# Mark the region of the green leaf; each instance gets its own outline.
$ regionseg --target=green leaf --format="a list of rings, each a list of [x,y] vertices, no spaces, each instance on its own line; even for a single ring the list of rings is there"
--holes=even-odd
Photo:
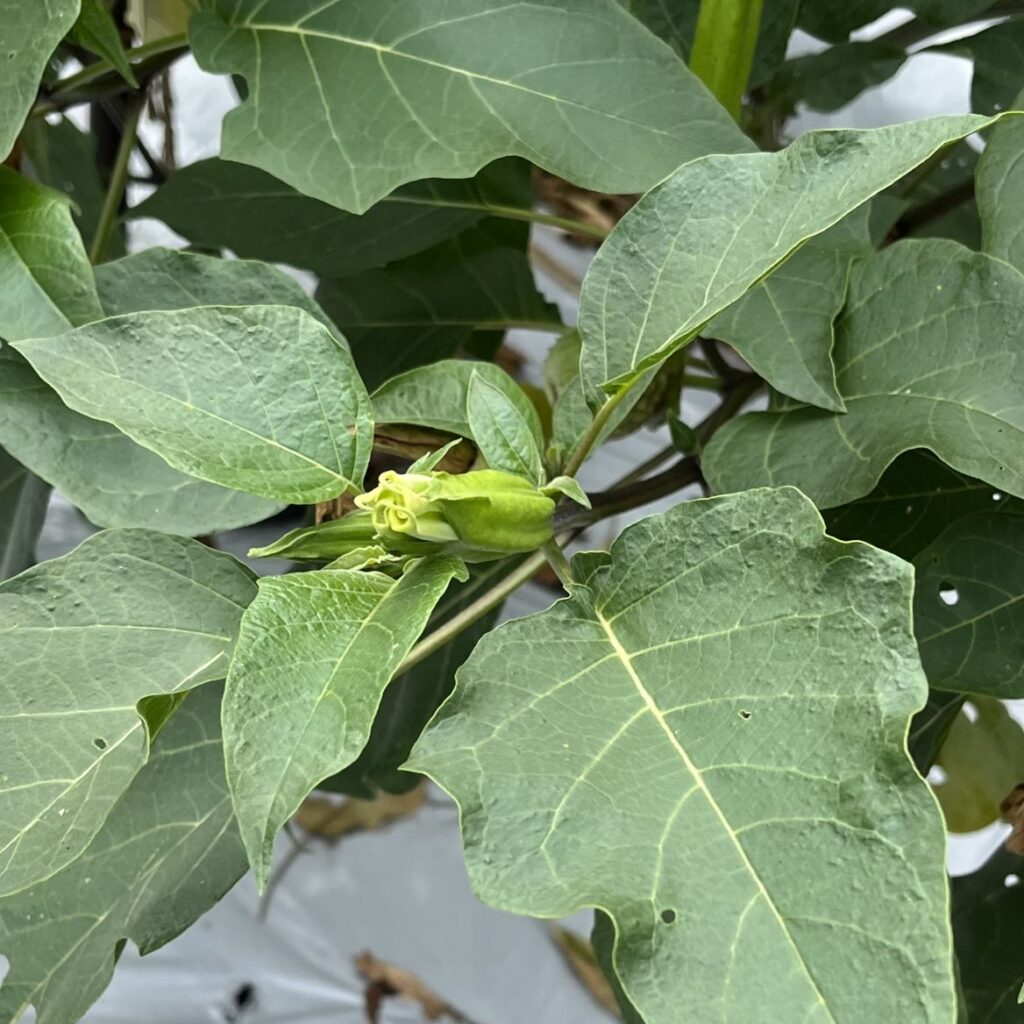
[[[283,504],[220,487],[178,472],[157,455],[107,424],[87,417],[67,407],[21,356],[10,349],[0,351],[0,440],[23,462],[55,485],[93,521],[102,526],[149,526],[180,534],[197,535],[233,528],[264,519],[280,510]],[[298,306],[329,325],[329,320],[293,279],[266,264],[228,260],[156,248],[96,268],[97,286],[107,316],[156,309],[180,309],[209,304],[245,305],[269,302]]]
[[[124,49],[119,31],[107,6],[102,0],[81,0],[81,10],[70,35],[78,44],[109,63],[127,82],[133,88],[138,88],[138,84]]]
[[[680,163],[708,153],[749,151],[751,144],[671,50],[636,23],[614,0],[536,0],[527,6],[513,0],[380,0],[371,6],[321,0],[207,0],[189,27],[195,58],[207,71],[245,76],[251,97],[224,120],[222,156],[258,166],[309,195],[353,212],[363,212],[403,182],[426,177],[466,178],[500,155],[520,155],[584,187],[609,192],[644,192]]]
[[[519,219],[529,215],[534,200],[526,163],[518,160],[501,160],[487,166],[475,178],[458,180],[437,179],[412,183],[387,196],[359,217],[304,195],[261,170],[217,158],[194,163],[176,172],[164,186],[130,212],[132,217],[155,217],[198,246],[229,249],[240,256],[271,260],[309,269],[325,277],[345,277],[415,255],[473,226],[483,217],[507,210]]]
[[[782,266],[706,326],[704,333],[736,347],[756,371],[773,382],[776,388],[794,399],[824,408],[842,411],[844,407],[836,388],[831,352],[834,344],[833,323],[843,306],[852,259],[872,251],[868,227],[869,207],[865,204],[821,235],[808,241]]]
[[[691,68],[735,119],[739,119],[752,68],[762,14],[762,0],[701,0],[689,63]]]
[[[793,58],[785,63],[767,86],[769,102],[788,113],[793,113],[801,102],[816,111],[833,112],[853,101],[865,90],[885,82],[896,74],[907,59],[906,50],[879,40],[840,43],[821,52]]]
[[[0,448],[0,582],[30,567],[35,561],[36,546],[44,521],[51,488]]]
[[[587,508],[591,508],[591,502],[585,491],[575,478],[562,475],[550,480],[541,490],[546,494],[557,499],[562,496],[566,497],[573,502]]]
[[[1021,89],[1021,82],[1024,77],[1024,22],[1011,18],[982,31],[940,46],[930,48],[934,52],[953,53],[973,60],[973,71],[971,91],[971,108],[979,113],[988,114],[1008,109]]]
[[[64,335],[20,341],[15,346],[70,407],[87,416],[108,421],[183,472],[228,487],[283,501],[310,503],[330,499],[348,489],[359,491],[373,441],[369,400],[346,348],[317,320],[296,306],[203,306],[171,311],[150,311],[111,317]]]
[[[704,476],[717,492],[765,484],[796,485],[822,508],[839,505],[870,493],[888,465],[903,451],[926,447],[959,472],[984,480],[1000,491],[1024,497],[1024,465],[1020,458],[1024,436],[1024,412],[1020,400],[1024,369],[1018,338],[1024,326],[1024,276],[1005,263],[944,240],[906,241],[888,248],[854,267],[847,310],[839,323],[834,358],[839,389],[848,410],[844,415],[806,408],[741,416],[720,429],[704,452]]]
[[[960,833],[976,831],[998,820],[1000,816],[1000,805],[1024,777],[1024,731],[999,699],[971,696],[972,718],[963,707],[953,721],[936,762],[945,771],[946,779],[933,785],[950,831]]]
[[[802,0],[798,23],[805,31],[831,42],[840,42],[846,39],[852,31],[867,25],[889,12],[896,5],[895,0],[856,0],[840,4],[832,0]],[[970,20],[971,14],[978,14],[992,5],[992,0],[904,0],[899,6],[911,9],[924,21],[937,27],[947,24],[957,24]]]
[[[1019,1024],[1021,1017],[1018,995],[1024,982],[1024,966],[1020,951],[1020,923],[1024,910],[1024,888],[1021,884],[1024,861],[1018,856],[999,848],[976,872],[952,879],[953,926],[960,977],[968,1021],[986,1024]]]
[[[859,539],[889,551],[907,560],[912,560],[951,524],[969,514],[1013,505],[1013,501],[990,485],[953,470],[927,450],[917,450],[900,455],[884,472],[874,490],[868,495],[824,513],[828,533],[840,539]]]
[[[26,125],[20,138],[23,149],[22,169],[33,179],[71,198],[73,219],[83,240],[95,237],[105,193],[98,171],[95,137],[81,130],[66,116],[53,123],[43,118],[33,118]],[[123,238],[121,232],[112,232],[110,242],[104,254],[105,259],[117,258],[124,255]]]
[[[411,463],[406,472],[410,474],[417,473],[428,473],[433,471],[444,459],[448,454],[462,442],[463,438],[456,438],[444,445],[440,448],[423,456]]]
[[[198,4],[198,0],[127,0],[127,20],[135,29],[144,43],[186,32],[189,19]]]
[[[343,771],[327,780],[319,787],[364,798],[372,797],[379,790],[394,793],[406,792],[422,780],[420,776],[401,770],[415,742],[436,710],[453,689],[456,672],[482,637],[494,627],[501,610],[499,606],[457,635],[453,640],[397,678],[386,687],[371,728],[369,738],[356,759]],[[450,620],[517,567],[520,561],[513,559],[470,567],[471,575],[466,583],[452,582],[436,607],[425,632],[429,633]]]
[[[429,775],[459,801],[469,874],[481,900],[506,910],[548,918],[598,906],[615,920],[614,966],[627,996],[648,1024],[675,1024],[682,1020],[951,1022],[953,997],[947,915],[944,832],[933,798],[904,753],[908,717],[925,702],[925,683],[910,628],[911,569],[903,562],[867,546],[832,541],[807,498],[787,488],[684,503],[626,529],[608,554],[574,558],[574,594],[541,614],[504,624],[484,638],[459,673],[456,689],[420,740],[407,767]],[[881,885],[912,900],[865,899]],[[869,986],[849,964],[871,962]]]
[[[79,0],[50,0],[44,3],[19,0],[0,0],[0,23],[3,27],[3,42],[0,51],[0,162],[10,153],[38,92],[38,88],[48,61],[62,37],[69,31],[79,14]]]
[[[907,748],[916,767],[923,776],[927,776],[935,762],[942,744],[962,706],[964,698],[960,695],[930,689],[926,706],[912,718],[907,738]]]
[[[238,646],[229,671],[223,715],[227,775],[243,840],[260,888],[268,881],[274,836],[316,784],[351,764],[365,745],[385,687],[414,643],[451,579],[465,572],[460,560],[446,556],[420,560],[396,580],[380,573],[343,570],[320,570],[261,580],[258,595],[243,617]]]
[[[212,684],[190,695],[156,740],[150,762],[144,766],[83,854],[55,876],[22,893],[0,900],[0,950],[11,964],[0,988],[0,1020],[16,1021],[30,1004],[35,1007],[38,1024],[65,1024],[79,1019],[106,988],[125,939],[130,939],[144,955],[164,945],[210,909],[244,873],[247,864],[233,818],[225,780],[218,716],[221,686]]]
[[[494,364],[468,360],[446,360],[412,370],[393,378],[372,395],[374,418],[378,424],[405,423],[433,428],[476,441],[467,409],[471,381],[476,377],[504,394],[515,409],[520,419],[527,423],[534,439],[538,440],[539,422],[535,408],[527,395],[504,370]]]
[[[975,177],[977,204],[982,230],[982,248],[991,255],[1005,260],[1024,273],[1024,170],[1021,166],[1021,154],[1024,149],[1024,124],[1018,119],[1011,119],[994,130],[978,163]],[[1024,93],[1020,98],[1024,102]]]
[[[95,288],[92,271],[80,237],[73,223],[67,198],[28,180],[6,166],[0,166],[0,265],[3,269],[4,287],[0,296],[0,337],[9,340],[60,332],[102,317],[103,313]]]
[[[904,195],[911,207],[902,215],[901,227],[906,226],[908,237],[925,238],[934,237],[949,238],[973,249],[981,249],[981,228],[977,206],[974,200],[974,178],[979,155],[971,146],[963,142],[957,146],[950,148],[944,158],[917,185]],[[936,216],[934,203],[949,204],[946,210]],[[958,201],[950,204],[950,195],[958,196]]]
[[[145,697],[181,691],[224,676],[243,609],[256,593],[252,574],[234,559],[190,540],[144,531],[112,531],[93,536],[67,556],[41,564],[0,585],[0,632],[5,660],[0,737],[0,895],[14,892],[52,875],[82,853],[148,756],[146,730],[136,705]]]
[[[936,118],[868,131],[833,130],[808,132],[782,152],[712,156],[686,164],[646,195],[618,224],[594,259],[583,285],[579,325],[583,340],[581,367],[586,384],[615,394],[647,369],[658,365],[694,337],[708,321],[747,292],[803,244],[826,229],[950,142],[991,124],[990,120],[968,116]]]
[[[527,256],[528,226],[488,219],[419,255],[339,281],[322,281],[316,297],[351,343],[353,355],[367,386],[373,389],[402,371],[484,347],[483,356],[489,356],[497,349],[505,330],[516,326],[548,331],[563,329],[557,308],[539,296]]]
[[[534,407],[518,386],[506,376],[493,383],[476,371],[470,375],[466,404],[466,414],[470,434],[490,468],[506,471],[524,477],[537,485],[541,482],[544,474],[542,453],[543,439],[540,419]]]
[[[916,557],[915,628],[923,664],[932,686],[936,688],[1006,698],[1024,697],[1024,507],[1019,503],[1006,503],[1006,509],[978,512],[959,519]]]

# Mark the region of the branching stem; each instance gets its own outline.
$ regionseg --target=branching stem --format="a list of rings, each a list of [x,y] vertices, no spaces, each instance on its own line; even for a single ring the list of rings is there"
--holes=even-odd
[[[89,259],[95,265],[101,261],[106,250],[113,230],[117,222],[127,183],[129,163],[136,142],[139,122],[145,105],[146,94],[143,90],[135,98],[128,110],[104,202],[89,253]]]

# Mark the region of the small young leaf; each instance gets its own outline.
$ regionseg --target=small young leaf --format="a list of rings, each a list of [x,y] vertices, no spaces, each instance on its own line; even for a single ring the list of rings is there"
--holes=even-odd
[[[908,718],[924,703],[926,688],[910,626],[911,567],[863,544],[832,541],[810,501],[789,488],[684,503],[626,529],[605,557],[573,560],[580,587],[543,613],[507,623],[484,637],[459,673],[456,689],[417,744],[407,768],[429,775],[458,800],[469,874],[480,899],[504,910],[553,918],[596,905],[615,919],[614,967],[629,1000],[649,1024],[716,1019],[743,1021],[900,1021],[904,1024],[949,1024],[953,996],[945,869],[945,836],[935,801],[903,751]],[[893,892],[916,894],[913,902],[870,899],[882,877]],[[871,963],[871,985],[849,970],[851,955]]]
[[[943,117],[867,131],[809,131],[781,152],[709,156],[682,166],[649,193],[624,216],[595,257],[583,286],[579,323],[583,341],[581,365],[587,387],[614,393],[634,381],[645,369],[657,365],[688,342],[710,320],[773,271],[806,241],[821,233],[949,143],[995,123],[993,118]]]
[[[1018,340],[1024,328],[1024,276],[1009,265],[945,240],[905,240],[854,266],[847,311],[838,324],[835,357],[838,387],[848,411],[842,415],[804,407],[740,416],[717,433],[706,450],[703,468],[709,483],[719,492],[766,483],[796,485],[822,508],[837,506],[868,494],[892,460],[909,449],[926,447],[960,472],[986,481],[999,491],[1024,496],[1024,407],[1019,400],[1024,386],[1024,358]]]
[[[538,485],[542,480],[544,471],[541,451],[543,440],[540,420],[532,403],[516,401],[523,393],[514,382],[502,379],[502,387],[485,379],[479,372],[473,372],[470,377],[467,395],[466,414],[470,434],[490,468],[513,473]]]
[[[71,36],[81,46],[108,62],[125,80],[133,88],[138,88],[138,83],[125,52],[117,27],[107,6],[102,0],[81,0],[81,9],[77,20],[72,29]]]
[[[259,166],[312,197],[360,213],[407,180],[429,176],[465,178],[496,157],[515,153],[586,187],[609,192],[642,192],[683,162],[710,152],[744,152],[752,147],[725,112],[669,49],[634,21],[615,0],[477,0],[378,0],[371,6],[333,0],[210,0],[191,21],[190,37],[197,60],[209,72],[242,74],[250,85],[250,98],[224,119],[222,156]],[[352,103],[353,93],[375,97],[372,103]],[[309,148],[311,136],[321,137],[326,145]]]
[[[221,307],[209,306],[170,311],[151,311],[108,318],[65,335],[19,341],[15,346],[70,407],[92,418],[106,420],[180,470],[213,483],[278,500],[310,503],[331,499],[347,489],[360,490],[372,443],[370,402],[346,348],[325,327],[300,308],[280,306]]]
[[[553,497],[557,495],[563,495],[583,507],[590,508],[591,504],[589,497],[575,478],[562,475],[553,479],[541,488],[544,493]]]
[[[78,1021],[106,988],[124,940],[130,939],[144,955],[172,940],[214,905],[244,873],[246,865],[225,782],[219,720],[220,684],[211,684],[190,695],[157,738],[148,764],[143,767],[84,852],[56,875],[24,892],[0,900],[0,949],[11,965],[0,987],[0,1020],[16,1021],[31,1004],[40,1023]]]
[[[420,560],[396,580],[382,574],[341,570],[321,570],[261,580],[258,595],[243,617],[238,647],[229,670],[223,716],[227,774],[239,827],[259,886],[268,880],[274,837],[316,783],[352,764],[366,742],[385,687],[417,638],[451,579],[465,573],[460,560],[444,556]]]
[[[148,756],[146,731],[136,705],[146,696],[178,692],[224,676],[242,612],[256,591],[253,575],[233,558],[193,541],[145,531],[110,531],[93,536],[67,556],[40,564],[0,586],[0,635],[6,663],[1,686],[4,718],[0,732],[0,894],[15,892],[52,875],[84,850]]]
[[[411,474],[420,473],[425,474],[432,471],[442,463],[447,454],[455,448],[462,442],[463,438],[455,438],[436,451],[425,455],[411,463],[407,471]]]

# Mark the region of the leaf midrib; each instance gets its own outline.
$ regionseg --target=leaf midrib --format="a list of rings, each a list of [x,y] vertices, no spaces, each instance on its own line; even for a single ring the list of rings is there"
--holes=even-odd
[[[665,734],[674,750],[693,779],[696,787],[704,796],[709,806],[720,822],[761,895],[791,946],[798,962],[819,1002],[833,1024],[838,1024],[827,1003],[824,996],[788,927],[785,919],[774,902],[757,870],[749,858],[724,812],[705,783],[703,776],[689,757],[665,718],[651,694],[644,685],[632,662],[631,657],[619,640],[610,623],[595,605],[593,612],[615,654],[623,666],[648,711]]]

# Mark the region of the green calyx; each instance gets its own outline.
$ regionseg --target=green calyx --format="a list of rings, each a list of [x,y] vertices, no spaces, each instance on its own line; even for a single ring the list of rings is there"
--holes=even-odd
[[[426,542],[470,561],[477,562],[535,550],[551,538],[555,501],[523,478],[497,470],[480,470],[457,475],[442,472],[426,474],[399,474],[390,470],[380,475],[378,487],[356,498],[356,505],[370,514],[377,539],[392,550],[411,541]]]

